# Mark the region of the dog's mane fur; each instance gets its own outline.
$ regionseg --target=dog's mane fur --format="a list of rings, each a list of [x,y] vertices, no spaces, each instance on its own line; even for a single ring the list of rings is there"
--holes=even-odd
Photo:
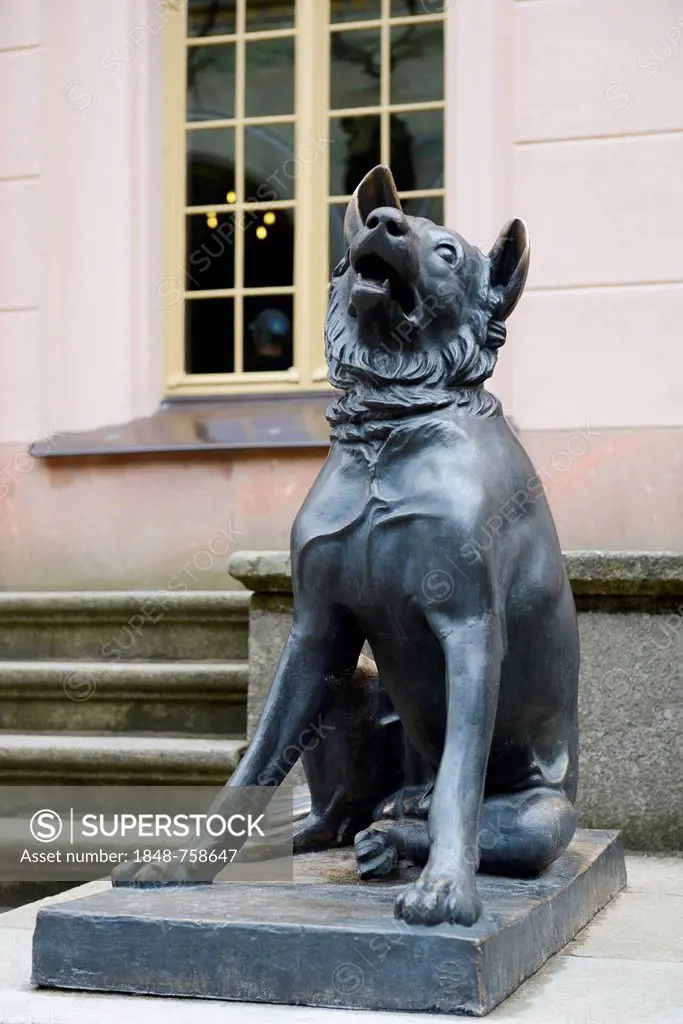
[[[443,346],[425,351],[416,350],[395,334],[373,347],[360,343],[349,330],[338,283],[333,278],[325,328],[325,343],[330,383],[344,393],[328,410],[327,417],[334,429],[331,436],[343,436],[345,424],[359,424],[402,417],[455,405],[479,416],[492,416],[500,412],[500,404],[494,395],[482,388],[483,382],[491,376],[497,360],[497,348],[505,337],[490,331],[487,316],[480,308],[473,311],[469,321]]]

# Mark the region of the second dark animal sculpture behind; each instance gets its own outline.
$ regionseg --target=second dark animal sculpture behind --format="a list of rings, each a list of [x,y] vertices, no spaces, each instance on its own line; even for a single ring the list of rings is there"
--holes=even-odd
[[[256,734],[228,787],[273,784],[282,777],[283,754],[320,715],[329,729],[315,750],[302,753],[312,797],[311,815],[296,826],[295,847],[301,851],[355,842],[360,876],[371,879],[394,871],[403,856],[423,866],[420,878],[397,899],[396,914],[410,923],[472,925],[482,913],[475,883],[478,865],[494,872],[527,874],[541,871],[563,852],[574,834],[577,775],[577,702],[579,649],[575,609],[553,521],[536,473],[494,396],[484,388],[505,337],[505,322],[525,287],[529,253],[526,226],[517,219],[506,225],[490,253],[484,254],[449,229],[403,214],[390,171],[381,165],[366,175],[353,196],[344,222],[348,252],[334,272],[325,332],[330,382],[343,393],[329,411],[332,445],[327,459],[295,522],[291,542],[294,618]],[[190,865],[176,865],[167,873],[155,866],[120,872],[114,881],[192,881]],[[367,640],[378,667],[359,655]]]

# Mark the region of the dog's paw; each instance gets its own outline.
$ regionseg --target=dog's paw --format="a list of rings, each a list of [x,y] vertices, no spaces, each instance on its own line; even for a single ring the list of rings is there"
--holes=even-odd
[[[399,856],[391,832],[371,827],[356,835],[354,843],[358,875],[363,880],[384,877],[394,871],[398,866]]]
[[[417,818],[427,820],[430,808],[433,784],[428,785],[405,787],[399,790],[377,807],[374,813],[375,819],[391,819],[396,820],[406,818]]]
[[[427,869],[416,883],[404,892],[397,900],[395,906],[395,916],[411,924],[435,925],[443,923],[458,924],[471,927],[481,915],[481,905],[477,892],[474,877],[455,876],[440,872],[431,872]]]
[[[141,887],[168,886],[177,886],[197,884],[199,880],[192,877],[183,863],[175,861],[167,864],[155,862],[141,864],[137,862],[126,862],[117,866],[111,874],[112,887],[136,886]],[[204,883],[210,882],[208,877]]]
[[[303,819],[295,823],[293,831],[293,850],[295,854],[318,850],[342,847],[351,845],[360,829],[365,828],[371,820],[368,807],[351,805],[346,807],[338,807],[319,814],[312,812]]]
[[[292,836],[293,840],[293,850],[295,854],[320,850],[336,846],[336,830],[326,823],[324,819],[310,812],[305,818],[295,823]]]

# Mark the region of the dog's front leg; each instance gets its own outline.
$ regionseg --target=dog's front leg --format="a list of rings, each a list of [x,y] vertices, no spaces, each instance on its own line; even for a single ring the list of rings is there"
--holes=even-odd
[[[445,922],[472,925],[482,913],[475,880],[478,863],[478,832],[487,765],[496,714],[501,662],[501,646],[498,627],[490,614],[454,623],[441,616],[432,624],[441,641],[446,665],[447,717],[444,748],[429,812],[430,853],[428,863],[418,881],[398,899],[396,914],[410,923],[431,925]]]
[[[257,729],[246,754],[229,783],[234,786],[279,785],[294,763],[290,754],[301,754],[310,747],[322,717],[356,669],[364,638],[355,623],[334,610],[325,611],[318,611],[297,615],[281,656]]]
[[[355,671],[364,638],[355,623],[336,610],[322,607],[297,614],[282,654],[257,729],[246,754],[231,778],[208,810],[208,816],[225,816],[236,808],[234,787],[278,786],[302,752],[314,742],[325,742],[321,722],[329,703],[339,696],[339,689]],[[207,882],[220,871],[223,865],[219,860],[208,861],[205,854],[219,853],[228,847],[240,846],[240,841],[226,833],[221,837],[202,836],[187,847],[198,856],[168,865],[155,863],[141,868],[125,863],[112,874],[113,885],[138,884],[176,884],[199,880]]]

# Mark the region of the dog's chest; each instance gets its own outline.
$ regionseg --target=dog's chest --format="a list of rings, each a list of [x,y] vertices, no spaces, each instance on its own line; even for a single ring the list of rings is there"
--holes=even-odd
[[[386,451],[386,446],[376,443],[366,445],[342,455],[314,489],[305,508],[313,514],[307,517],[309,538],[315,534],[320,537],[336,535],[340,529],[355,532],[360,536],[392,522],[395,517],[428,512],[435,502],[427,499],[426,475],[421,470],[419,460],[413,459],[400,463]]]
[[[409,566],[420,559],[421,544],[415,543],[416,534],[423,531],[425,522],[447,515],[447,509],[439,506],[440,499],[433,469],[421,469],[420,461],[408,458],[400,462],[381,446],[334,453],[310,495],[295,526],[293,537],[294,568],[302,585],[321,585],[348,601],[348,592],[363,593],[366,597],[389,586],[399,588]]]

